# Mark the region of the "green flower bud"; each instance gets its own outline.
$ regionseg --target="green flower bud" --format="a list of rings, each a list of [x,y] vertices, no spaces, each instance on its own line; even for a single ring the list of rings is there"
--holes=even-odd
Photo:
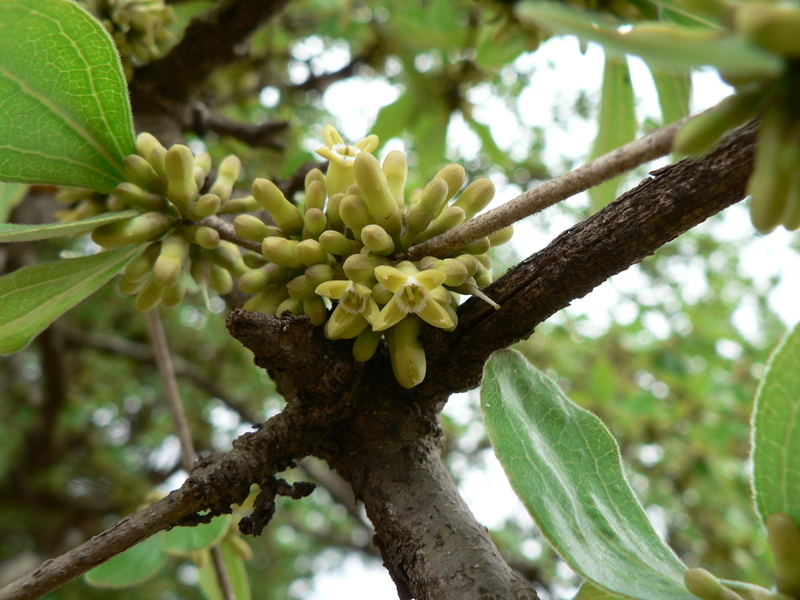
[[[299,316],[303,315],[303,303],[293,298],[288,298],[281,302],[276,309],[274,314],[279,317],[284,315],[284,313],[288,312],[295,316]]]
[[[474,277],[476,284],[480,287],[485,287],[491,284],[493,280],[492,275],[490,269],[487,269],[482,263],[478,269]],[[486,254],[481,256],[487,256]]]
[[[301,235],[304,223],[302,213],[297,207],[287,200],[278,187],[271,181],[259,178],[254,181],[251,191],[254,197],[270,214],[278,227],[291,235]]]
[[[241,161],[236,155],[229,155],[220,163],[217,174],[217,177],[209,192],[218,196],[223,203],[229,202],[233,188],[241,172]]]
[[[322,298],[316,296],[311,299],[303,302],[303,311],[310,319],[313,326],[320,326],[324,324],[328,317],[328,310]]]
[[[319,242],[311,239],[300,241],[296,246],[296,253],[302,264],[308,267],[322,263],[328,263],[332,261],[332,257],[328,254]]]
[[[448,258],[443,260],[438,261],[433,267],[445,274],[446,278],[443,285],[451,287],[462,285],[466,281],[469,276],[467,266],[462,262],[452,258]]]
[[[111,195],[106,198],[106,208],[108,212],[118,212],[123,211],[129,208],[121,199],[114,195]]]
[[[371,328],[367,327],[356,337],[352,350],[354,359],[360,362],[365,362],[371,358],[375,353],[379,344],[382,334],[378,332],[374,332]]]
[[[233,288],[233,279],[231,273],[226,269],[214,263],[209,263],[209,282],[211,286],[218,294],[223,295],[229,294]]]
[[[398,151],[392,151],[385,158],[383,164],[383,169],[390,192],[394,198],[398,208],[404,211],[405,207],[405,188],[408,171],[406,155],[402,152]]]
[[[376,282],[372,287],[372,297],[376,303],[382,306],[388,304],[391,300],[394,294],[380,282]]]
[[[148,246],[146,250],[132,259],[127,265],[124,271],[124,277],[131,282],[144,282],[147,278],[151,276],[153,267],[160,253],[161,242],[157,242]],[[122,292],[130,295],[135,292],[128,293]]]
[[[249,271],[238,278],[238,287],[243,293],[250,294],[255,294],[264,291],[277,277],[274,272],[280,271],[282,276],[282,268],[272,263],[267,263],[265,267],[256,269]]]
[[[355,254],[348,257],[343,264],[344,271],[348,279],[354,282],[363,282],[374,279],[374,270],[380,263],[374,258],[359,254]]]
[[[300,301],[306,301],[316,297],[315,290],[317,285],[310,281],[306,275],[301,275],[296,277],[287,283],[287,287],[290,297]]]
[[[340,205],[343,198],[345,197],[344,194],[336,194],[329,199],[325,210],[328,226],[330,229],[338,231],[344,231],[345,227],[345,224],[340,215]]]
[[[181,227],[181,231],[190,243],[200,246],[202,248],[210,250],[217,248],[220,242],[219,232],[214,229],[209,227],[196,225],[193,224]]]
[[[470,183],[462,193],[458,200],[452,205],[463,209],[465,214],[465,220],[469,220],[489,204],[493,198],[495,193],[495,186],[488,178],[479,178]]]
[[[326,191],[323,181],[312,181],[307,184],[305,197],[304,208],[307,211],[312,208],[321,210],[325,207]]]
[[[189,255],[189,246],[188,241],[181,235],[177,234],[173,234],[166,237],[161,244],[161,251],[154,267],[154,277],[156,282],[163,287],[171,287],[177,284],[183,273],[183,267]]]
[[[141,312],[147,312],[155,308],[161,301],[163,288],[153,279],[149,279],[143,288],[139,292],[135,301],[135,308]]]
[[[146,132],[142,132],[137,136],[136,143],[138,154],[149,162],[151,154],[154,149],[159,147],[163,148],[163,147],[156,137],[151,134]]]
[[[249,270],[242,260],[241,252],[238,246],[230,242],[224,241],[220,241],[218,247],[214,249],[206,251],[206,256],[210,258],[212,262],[229,271],[235,276],[239,277]]]
[[[271,230],[262,220],[255,216],[250,214],[241,214],[235,218],[233,225],[238,236],[248,241],[261,242],[266,238],[271,236]]]
[[[469,278],[465,283],[460,286],[454,287],[454,291],[464,294],[469,294],[478,297],[495,308],[496,311],[501,306],[482,292],[477,285],[474,278]]]
[[[180,278],[176,285],[162,289],[162,301],[165,306],[172,307],[177,306],[182,303],[186,295],[187,287],[186,276]]]
[[[705,569],[697,568],[691,568],[684,572],[684,583],[689,592],[704,600],[741,600],[740,596],[730,589],[726,587],[713,575]]]
[[[488,238],[482,238],[474,242],[462,249],[470,254],[477,255],[481,255],[486,253],[491,247],[491,243]]]
[[[324,264],[317,264],[307,268],[305,271],[305,275],[315,288],[320,284],[333,279],[334,277],[334,270],[330,265]]]
[[[448,197],[448,183],[442,178],[437,176],[428,183],[423,190],[418,205],[421,210],[431,215],[432,218],[440,214],[446,204]]]
[[[157,186],[153,188],[153,191],[166,195],[167,189],[168,176],[166,170],[166,158],[168,150],[160,145],[154,148],[153,148],[147,160],[159,176],[159,180]]]
[[[508,226],[488,236],[491,247],[494,247],[502,245],[508,242],[512,238],[514,231],[513,226]]]
[[[303,238],[316,240],[327,227],[327,220],[324,212],[318,208],[307,208],[304,217],[304,221],[305,225],[303,231]]]
[[[164,212],[167,207],[167,203],[166,198],[159,194],[153,194],[132,183],[126,182],[118,185],[115,189],[115,193],[118,198],[127,205],[149,211]]]
[[[415,236],[414,241],[417,243],[433,238],[462,223],[465,219],[465,214],[462,208],[452,205],[444,208],[438,217],[431,222],[425,230]]]
[[[150,241],[160,237],[173,225],[173,220],[168,216],[158,212],[148,212],[132,218],[107,224],[96,228],[92,233],[92,238],[95,243],[106,248],[118,248],[130,244]]]
[[[195,180],[198,190],[203,188],[207,176],[212,166],[212,161],[209,152],[204,152],[194,157],[194,167],[193,171]]]
[[[319,182],[324,184],[325,176],[323,172],[319,168],[314,168],[309,171],[306,176],[304,182],[304,186],[307,191],[309,187],[313,182]]]
[[[342,220],[353,233],[356,239],[360,240],[361,230],[367,225],[371,223],[371,218],[367,205],[361,197],[357,195],[347,195],[341,201],[339,208],[339,212]]]
[[[267,314],[274,315],[279,305],[288,297],[288,293],[284,284],[278,286],[272,286],[268,288],[263,292],[249,299],[242,307],[246,310],[258,311]]]
[[[140,292],[148,282],[148,278],[144,278],[138,281],[133,281],[125,276],[123,274],[118,283],[118,288],[121,293],[128,296],[136,294]]]
[[[361,232],[362,243],[371,253],[385,256],[393,253],[395,249],[395,244],[390,235],[379,225],[371,224],[364,227]]]
[[[388,217],[391,212],[397,208],[397,204],[390,189],[385,175],[377,159],[371,154],[363,152],[357,155],[354,162],[354,169],[356,181],[361,189],[370,214],[374,217],[380,219]]]
[[[298,255],[297,250],[297,241],[274,237],[268,237],[263,240],[262,245],[262,253],[267,260],[276,264],[293,268],[298,268],[303,264]]]
[[[125,173],[130,181],[147,190],[154,190],[158,187],[159,181],[159,176],[150,163],[142,157],[136,154],[127,156],[124,160],[124,167]]]
[[[248,197],[233,198],[224,204],[222,211],[225,214],[238,214],[248,212],[256,212],[262,210],[262,206],[257,202],[253,196],[246,196]]]
[[[424,380],[426,372],[426,361],[424,349],[418,339],[421,324],[421,320],[412,315],[402,320],[389,331],[386,335],[393,371],[397,380],[401,386],[407,389],[413,388]]]
[[[253,269],[261,268],[267,264],[269,264],[263,256],[259,253],[251,251],[245,251],[242,256],[242,259],[244,263],[248,268]]]
[[[182,214],[187,214],[189,203],[198,195],[198,187],[194,175],[194,157],[191,151],[187,146],[176,144],[168,150],[165,161],[165,166],[168,178],[167,196],[179,209]]]
[[[447,184],[448,187],[447,198],[445,199],[449,200],[455,196],[464,184],[466,180],[466,170],[459,164],[452,163],[442,168],[435,176],[437,178],[442,178]]]
[[[208,193],[190,202],[189,206],[188,215],[192,220],[199,220],[214,215],[219,211],[221,204],[221,199],[214,194]]]
[[[323,232],[319,237],[319,242],[326,251],[333,255],[344,257],[361,252],[362,244],[354,240],[349,239],[345,235],[338,231],[329,230]]]

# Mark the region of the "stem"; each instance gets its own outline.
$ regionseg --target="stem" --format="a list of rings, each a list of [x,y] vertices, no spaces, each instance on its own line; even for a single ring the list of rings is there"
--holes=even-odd
[[[642,164],[671,153],[674,135],[687,120],[683,119],[627,144],[593,160],[559,177],[542,183],[499,207],[472,219],[438,236],[409,248],[407,255],[408,260],[419,260],[426,256],[447,257],[467,245],[568,198],[632,169]]]
[[[146,313],[146,317],[148,328],[155,354],[155,358],[164,389],[167,402],[176,432],[180,440],[182,464],[187,473],[191,473],[196,456],[190,430],[182,402],[170,351],[162,321],[157,307]],[[218,583],[223,595],[224,600],[236,600],[219,546],[216,544],[210,548]]]

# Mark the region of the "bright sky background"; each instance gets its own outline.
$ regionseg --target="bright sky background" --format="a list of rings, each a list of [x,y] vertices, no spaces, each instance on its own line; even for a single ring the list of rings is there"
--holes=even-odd
[[[543,44],[536,53],[521,56],[514,65],[519,72],[533,73],[531,82],[519,98],[521,122],[487,86],[479,86],[470,93],[475,119],[490,126],[498,146],[518,154],[518,148],[526,148],[532,127],[544,127],[546,134],[545,162],[557,175],[564,157],[582,160],[588,153],[597,128],[593,122],[577,118],[567,120],[567,125],[554,125],[554,110],[569,110],[582,90],[597,104],[603,69],[603,52],[593,43],[583,55],[575,38],[555,38]],[[744,253],[744,268],[766,287],[769,277],[778,274],[781,282],[769,292],[769,303],[788,326],[800,321],[800,304],[796,299],[800,256],[788,247],[792,235],[782,229],[767,236],[757,236],[749,222],[746,207],[740,204],[727,209],[723,219],[710,227],[718,238],[732,240],[752,238]],[[366,564],[359,557],[351,556],[340,566],[319,574],[313,581],[299,580],[290,590],[291,597],[306,600],[396,600],[396,590],[386,570],[376,562]],[[491,450],[481,455],[482,465],[453,465],[465,474],[460,489],[478,520],[490,528],[500,526],[509,516],[525,530],[532,529],[532,521],[514,494]],[[323,96],[324,105],[339,119],[335,124],[346,140],[355,141],[366,136],[380,108],[396,100],[400,91],[382,80],[373,81],[357,78],[332,85]],[[627,315],[619,294],[642,288],[643,279],[635,266],[594,290],[588,297],[574,302],[566,311],[588,315],[591,331],[581,332],[591,336],[601,333],[615,320],[624,321]],[[517,225],[513,243],[521,256],[527,256],[545,246],[556,235],[575,223],[567,217],[554,219],[547,229],[534,216]],[[648,116],[659,121],[660,113],[652,80],[644,64],[636,58],[630,61],[640,123]],[[444,412],[458,424],[469,424],[466,443],[478,442],[484,434],[483,423],[473,421],[478,394],[474,391],[452,397]],[[323,46],[319,39],[309,38],[294,52],[300,61],[317,55],[312,64],[315,70],[333,71],[349,63],[350,56],[344,45],[317,57]],[[712,71],[695,75],[691,112],[697,112],[714,104],[731,91]],[[458,117],[448,131],[448,149],[456,160],[469,160],[479,153],[479,140]],[[760,336],[754,312],[745,305],[734,316],[736,327],[755,340]],[[498,190],[493,206],[504,203],[525,190],[494,177]],[[702,295],[703,276],[686,273],[685,283],[698,298]],[[527,557],[535,561],[543,548],[533,539],[522,547]],[[276,90],[266,89],[261,98],[265,105],[277,103]],[[292,78],[302,82],[308,75],[308,68],[299,64]],[[657,509],[648,511],[657,529],[663,529],[663,520]],[[580,206],[589,203],[585,193],[567,201]],[[656,321],[651,325],[656,338],[667,336]],[[570,598],[575,589],[556,590],[559,597]],[[325,145],[319,140],[308,140],[309,150]],[[561,564],[559,574],[568,579],[571,571]],[[653,169],[666,163],[666,159],[648,166]],[[231,435],[238,424],[228,423]],[[390,144],[383,153],[398,146]],[[639,181],[631,177],[630,186]]]

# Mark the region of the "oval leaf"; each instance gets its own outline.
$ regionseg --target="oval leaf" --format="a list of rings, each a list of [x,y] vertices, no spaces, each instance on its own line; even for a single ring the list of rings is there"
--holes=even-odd
[[[123,268],[131,259],[144,250],[146,243],[79,258],[54,261],[20,269],[0,278],[0,354],[9,354],[22,349],[40,332],[59,316],[99,288]]]
[[[102,225],[133,217],[141,213],[137,209],[118,212],[106,213],[82,220],[65,223],[56,223],[21,225],[0,223],[0,242],[16,242],[31,241],[61,237],[69,235],[89,232]]]
[[[573,569],[595,585],[617,595],[644,600],[696,600],[683,586],[684,565],[657,535],[624,476],[616,442],[601,421],[594,415],[571,402],[552,381],[532,366],[516,351],[507,350],[495,353],[486,365],[481,392],[481,402],[490,439],[515,491],[532,515],[541,531]]]
[[[756,508],[763,523],[771,513],[779,512],[788,514],[800,523],[800,323],[787,334],[770,357],[767,370],[756,394],[753,422],[753,485]]]
[[[226,532],[231,520],[232,515],[223,515],[213,519],[209,524],[202,524],[195,527],[177,527],[164,532],[163,541],[164,550],[171,554],[182,554],[204,549],[220,541]]]
[[[161,532],[150,537],[112,558],[88,572],[84,577],[87,582],[93,586],[109,588],[125,588],[142,583],[157,573],[165,563],[168,557],[161,546]]]
[[[0,99],[0,180],[78,186],[108,192],[125,179],[122,166],[124,157],[135,152],[132,118],[125,80],[116,48],[106,30],[76,3],[65,0],[1,0],[0,5]]]

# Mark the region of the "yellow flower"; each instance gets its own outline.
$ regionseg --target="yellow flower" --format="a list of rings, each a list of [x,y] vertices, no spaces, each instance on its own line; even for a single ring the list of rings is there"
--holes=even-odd
[[[377,318],[379,311],[377,304],[371,296],[371,289],[363,284],[345,280],[331,280],[321,284],[316,288],[315,293],[338,301],[338,304],[325,325],[325,335],[330,339],[348,339],[356,337]]]
[[[322,135],[326,145],[315,152],[330,161],[325,179],[325,183],[328,197],[332,197],[335,193],[345,193],[348,187],[355,183],[354,164],[356,156],[362,152],[373,152],[377,147],[380,139],[375,135],[370,135],[352,145],[347,145],[333,126],[327,125],[323,128]]]
[[[394,326],[409,314],[415,314],[431,325],[446,329],[453,326],[453,321],[445,309],[429,293],[443,284],[447,277],[440,271],[432,269],[419,272],[410,262],[400,263],[397,268],[385,265],[376,267],[375,275],[379,282],[393,293],[391,300],[386,304],[372,325],[373,331],[382,331]]]

